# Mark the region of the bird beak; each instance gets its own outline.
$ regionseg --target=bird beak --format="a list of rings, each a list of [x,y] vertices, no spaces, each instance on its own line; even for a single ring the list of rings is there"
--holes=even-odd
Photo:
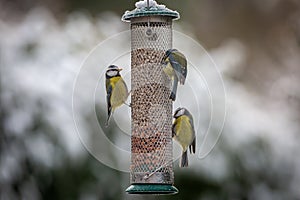
[[[124,69],[120,68],[118,70],[119,72],[123,70]]]

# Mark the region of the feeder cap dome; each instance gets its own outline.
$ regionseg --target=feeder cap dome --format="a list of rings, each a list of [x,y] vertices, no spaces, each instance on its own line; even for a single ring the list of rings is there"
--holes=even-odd
[[[149,7],[147,7],[147,0],[143,0],[135,3],[136,8],[134,10],[130,11],[126,11],[122,18],[123,21],[130,21],[131,19],[132,18],[148,16],[164,16],[173,18],[175,20],[180,18],[179,13],[176,11],[171,10],[166,7],[165,5],[161,5],[157,4],[155,0],[149,0]]]

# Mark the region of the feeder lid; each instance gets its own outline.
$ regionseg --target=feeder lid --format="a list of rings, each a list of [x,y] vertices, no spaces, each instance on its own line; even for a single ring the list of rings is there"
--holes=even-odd
[[[171,10],[166,7],[165,5],[161,5],[157,4],[155,0],[149,0],[149,8],[147,5],[147,0],[143,0],[135,3],[136,8],[134,10],[130,11],[126,11],[122,18],[123,21],[129,21],[132,19],[130,18],[149,16],[167,16],[173,18],[174,20],[180,18],[179,13],[176,11]]]

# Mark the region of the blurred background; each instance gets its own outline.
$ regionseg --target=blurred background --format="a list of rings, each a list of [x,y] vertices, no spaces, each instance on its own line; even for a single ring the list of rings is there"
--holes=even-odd
[[[72,116],[72,94],[73,84],[82,62],[94,46],[110,36],[129,29],[129,24],[119,21],[124,11],[133,9],[135,1],[69,0],[25,0],[0,0],[0,7],[0,154],[0,200],[31,199],[78,199],[82,200],[153,199],[199,199],[203,200],[226,199],[300,199],[299,187],[300,183],[300,36],[300,0],[254,0],[250,1],[230,0],[202,0],[198,1],[166,0],[157,1],[181,13],[181,19],[175,22],[175,28],[196,39],[207,49],[219,67],[225,83],[227,100],[227,116],[222,135],[215,149],[198,164],[182,170],[175,166],[175,185],[181,192],[174,196],[132,196],[125,194],[124,190],[129,186],[129,174],[112,169],[102,164],[89,154],[81,143],[76,133]],[[82,112],[87,132],[92,132],[96,129],[88,124],[92,113]],[[118,159],[117,155],[112,154],[112,159]],[[108,132],[115,132],[112,127]]]

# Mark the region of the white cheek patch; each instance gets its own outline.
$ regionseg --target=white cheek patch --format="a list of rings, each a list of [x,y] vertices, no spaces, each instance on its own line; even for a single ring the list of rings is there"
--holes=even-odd
[[[179,114],[180,116],[184,114],[185,110],[183,109],[182,108],[179,112]]]
[[[106,74],[111,77],[116,76],[118,73],[118,71],[113,70],[109,70],[109,72],[108,70]]]
[[[183,115],[185,110],[183,109],[179,110],[176,114],[175,117],[178,117]]]

